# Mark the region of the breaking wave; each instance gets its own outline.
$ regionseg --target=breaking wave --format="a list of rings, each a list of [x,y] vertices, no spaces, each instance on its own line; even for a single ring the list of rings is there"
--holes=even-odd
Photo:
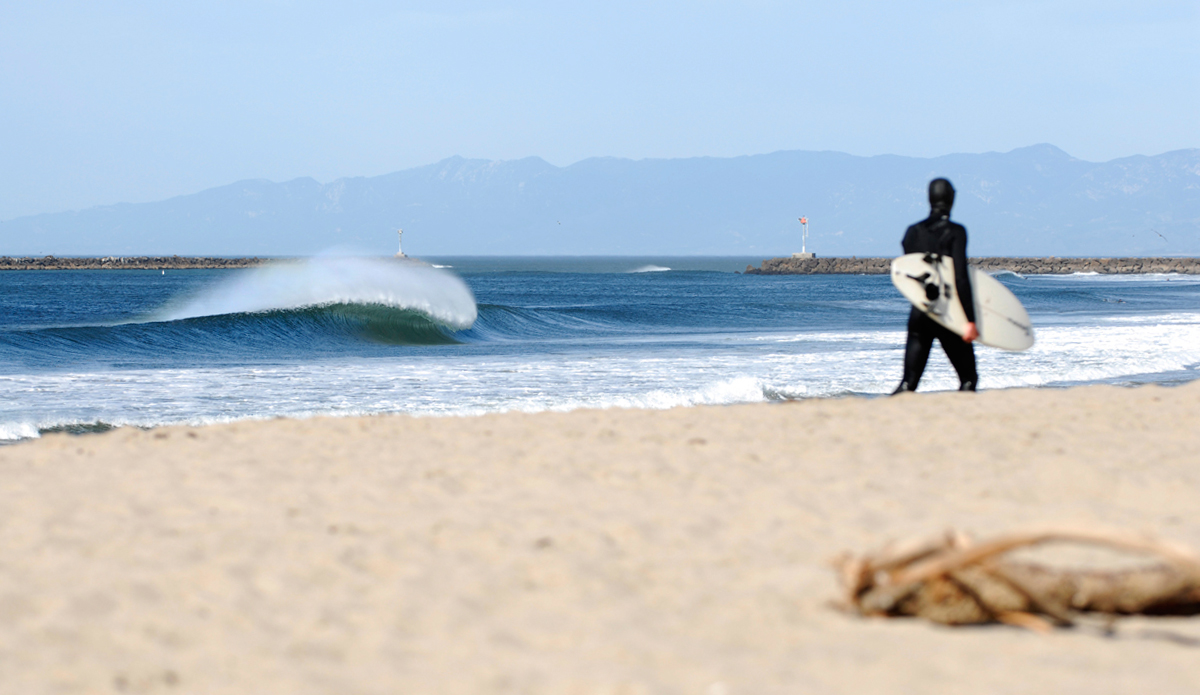
[[[416,261],[344,257],[331,257],[281,263],[252,269],[158,313],[156,320],[173,321],[208,316],[240,314],[331,306],[378,306],[426,316],[433,322],[455,329],[467,329],[476,319],[477,311],[473,294],[461,279],[438,268]]]

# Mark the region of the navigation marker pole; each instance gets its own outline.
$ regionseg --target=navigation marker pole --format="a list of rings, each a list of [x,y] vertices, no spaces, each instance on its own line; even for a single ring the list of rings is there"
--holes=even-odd
[[[402,250],[402,238],[403,230],[398,228],[398,250],[395,256],[398,258],[404,258],[406,257]]]
[[[799,253],[792,253],[793,258],[806,259],[811,259],[815,258],[815,254],[806,251],[806,244],[808,233],[808,221],[806,216],[801,216],[799,220],[802,226],[802,251]]]

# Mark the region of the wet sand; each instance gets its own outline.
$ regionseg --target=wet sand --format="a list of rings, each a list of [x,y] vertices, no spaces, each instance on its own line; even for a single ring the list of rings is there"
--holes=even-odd
[[[1130,619],[1112,637],[1089,627],[1041,635],[1006,627],[951,629],[911,620],[865,620],[832,609],[838,586],[826,560],[841,550],[870,550],[890,539],[932,534],[951,526],[984,535],[1045,523],[1142,530],[1200,549],[1200,388],[1200,382],[1175,388],[1021,390],[648,411],[618,410],[444,418],[381,417],[267,421],[47,438],[0,449],[0,693],[689,693],[700,695],[827,693],[1192,693],[1200,691],[1200,618]]]

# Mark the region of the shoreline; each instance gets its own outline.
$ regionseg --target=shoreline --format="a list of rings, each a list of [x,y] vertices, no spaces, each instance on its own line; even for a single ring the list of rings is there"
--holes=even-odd
[[[809,401],[868,400],[886,399],[895,395],[887,391],[875,393],[859,392],[758,401],[738,401],[723,403],[698,403],[657,407],[640,405],[579,406],[566,410],[492,410],[479,412],[419,413],[400,411],[384,411],[349,414],[332,413],[271,415],[249,415],[190,423],[180,421],[151,424],[114,424],[104,421],[75,422],[44,427],[29,427],[33,434],[11,438],[0,438],[0,449],[60,435],[87,438],[127,429],[150,433],[165,428],[185,428],[200,429],[228,425],[261,423],[278,420],[303,421],[318,419],[345,419],[401,417],[420,419],[475,419],[489,417],[501,417],[513,414],[537,416],[546,413],[564,414],[585,411],[641,411],[653,413],[692,408],[784,407]],[[1123,389],[1136,389],[1150,386],[1173,389],[1200,382],[1200,378],[1181,380],[1155,380],[1114,382],[1108,380],[1051,384],[1006,386],[981,389],[978,393],[997,391],[1068,391],[1080,388],[1097,387]],[[942,390],[934,390],[927,387],[919,393],[923,396],[956,392],[953,387]]]
[[[970,264],[985,272],[1008,271],[1023,275],[1092,273],[1105,274],[1200,274],[1200,258],[1178,257],[971,257]],[[763,260],[759,268],[748,265],[743,274],[756,275],[864,274],[873,275],[890,273],[891,258],[878,258],[836,257],[808,259],[778,257]]]
[[[711,407],[497,414],[468,418],[418,418],[404,415],[241,422],[200,427],[124,428],[84,438],[58,434],[0,449],[0,634],[6,685],[15,692],[327,693],[332,692],[717,693],[901,693],[1014,692],[1014,688],[1038,695],[1150,690],[1170,695],[1200,690],[1200,617],[1119,619],[1111,635],[1087,626],[1043,635],[1006,627],[947,629],[916,620],[869,621],[830,608],[840,589],[828,558],[954,527],[982,537],[1031,526],[1068,525],[1144,532],[1200,549],[1200,478],[1194,460],[1200,445],[1200,382],[1169,388],[1096,386],[918,394]]]

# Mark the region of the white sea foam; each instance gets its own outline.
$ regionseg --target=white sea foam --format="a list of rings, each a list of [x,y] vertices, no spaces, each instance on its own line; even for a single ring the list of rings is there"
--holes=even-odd
[[[627,272],[634,273],[661,272],[670,271],[671,268],[651,264],[642,266]]]
[[[284,262],[246,270],[182,303],[168,308],[153,318],[166,321],[217,315],[303,308],[341,303],[374,304],[421,312],[456,329],[470,328],[478,315],[473,294],[463,281],[455,275],[419,262],[347,257],[320,257],[294,262]]]
[[[1039,282],[1070,282],[1084,280],[1088,282],[1121,283],[1129,283],[1144,284],[1162,282],[1177,282],[1200,283],[1200,275],[1172,273],[1143,273],[1103,274],[1092,272],[1085,273],[1057,274],[1037,275]]]
[[[39,429],[37,426],[27,422],[16,421],[12,422],[0,422],[0,441],[14,441],[24,439],[39,437]]]

